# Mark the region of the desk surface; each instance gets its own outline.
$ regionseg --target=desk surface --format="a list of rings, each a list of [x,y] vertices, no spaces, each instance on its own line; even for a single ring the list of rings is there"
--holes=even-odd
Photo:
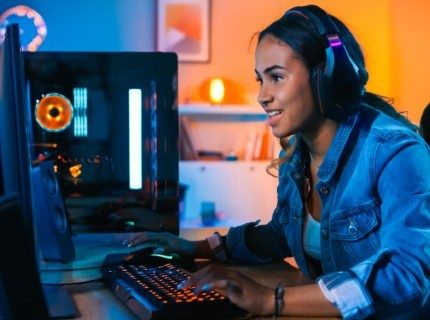
[[[68,284],[66,288],[71,295],[79,311],[78,319],[96,320],[101,319],[108,320],[137,319],[135,315],[100,281],[91,281],[100,279],[101,275],[99,269],[106,254],[126,252],[131,250],[123,247],[122,243],[130,234],[88,234],[75,236],[74,239],[77,255],[75,260],[67,264],[55,263],[41,264],[41,278],[43,283],[55,284],[59,283]],[[274,287],[279,283],[293,286],[311,282],[298,270],[285,262],[277,262],[259,266],[237,265],[231,267],[268,286]],[[190,239],[195,238],[197,233],[212,233],[213,229],[200,231],[194,230],[189,234],[185,233],[181,235]],[[247,317],[254,319],[264,319],[256,317]],[[202,260],[200,264],[206,264]]]

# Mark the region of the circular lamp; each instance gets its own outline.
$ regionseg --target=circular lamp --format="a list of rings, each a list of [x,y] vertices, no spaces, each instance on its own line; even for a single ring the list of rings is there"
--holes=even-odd
[[[47,34],[47,27],[43,18],[38,12],[31,8],[23,5],[18,5],[3,12],[0,16],[0,42],[2,42],[4,38],[6,27],[10,24],[15,23],[19,25],[20,31],[20,38],[22,49],[33,52],[37,50],[44,40]]]

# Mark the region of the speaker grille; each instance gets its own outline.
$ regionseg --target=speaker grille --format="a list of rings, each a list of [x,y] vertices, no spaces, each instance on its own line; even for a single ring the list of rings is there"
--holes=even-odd
[[[54,221],[54,225],[57,230],[62,233],[66,232],[67,222],[64,210],[58,206],[56,205],[54,211],[55,209],[55,214],[52,216]]]
[[[58,188],[57,184],[56,179],[53,172],[46,170],[45,174],[43,176],[43,180],[46,186],[46,188],[49,194],[51,195],[55,195],[57,192],[57,188]]]

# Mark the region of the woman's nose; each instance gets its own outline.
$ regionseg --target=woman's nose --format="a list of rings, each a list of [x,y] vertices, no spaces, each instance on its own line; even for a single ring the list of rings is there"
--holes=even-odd
[[[266,107],[272,100],[273,102],[273,98],[269,93],[267,89],[264,85],[261,85],[258,97],[257,96],[257,100],[262,107]]]

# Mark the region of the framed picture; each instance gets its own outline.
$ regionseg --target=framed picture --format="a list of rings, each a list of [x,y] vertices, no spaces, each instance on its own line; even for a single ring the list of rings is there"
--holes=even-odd
[[[156,48],[159,51],[165,51],[176,52],[180,62],[209,62],[209,36],[210,14],[210,0],[157,0],[157,16],[156,23],[157,27]]]

